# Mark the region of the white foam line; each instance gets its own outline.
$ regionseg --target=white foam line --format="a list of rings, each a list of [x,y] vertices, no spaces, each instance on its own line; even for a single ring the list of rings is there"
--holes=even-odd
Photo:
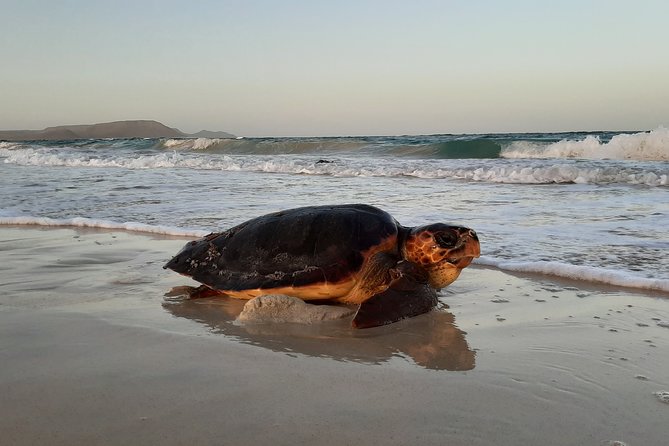
[[[157,226],[134,222],[117,222],[79,217],[66,219],[56,219],[45,217],[18,216],[16,217],[0,217],[0,225],[15,225],[38,226],[63,227],[83,227],[122,230],[132,232],[137,232],[181,236],[203,237],[209,231],[197,230],[191,230],[165,226]]]
[[[481,265],[492,266],[504,270],[519,272],[536,273],[561,277],[576,280],[608,284],[617,286],[669,292],[669,279],[655,279],[635,276],[629,273],[609,270],[602,268],[567,264],[553,261],[519,262],[495,259],[488,257],[481,257],[474,262]]]

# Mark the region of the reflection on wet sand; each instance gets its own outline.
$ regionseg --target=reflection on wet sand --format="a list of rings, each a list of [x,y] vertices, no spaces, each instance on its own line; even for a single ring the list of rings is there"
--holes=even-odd
[[[213,332],[233,337],[243,342],[282,352],[296,353],[317,357],[331,358],[336,360],[378,364],[388,361],[393,357],[409,357],[418,365],[427,369],[459,371],[472,370],[475,366],[475,352],[469,348],[463,331],[455,327],[453,315],[441,307],[426,314],[386,326],[360,330],[351,328],[349,319],[312,324],[278,323],[252,323],[242,324],[235,321],[246,301],[223,297],[217,297],[188,300],[183,298],[180,286],[166,294],[163,307],[174,316],[189,319],[205,325]]]

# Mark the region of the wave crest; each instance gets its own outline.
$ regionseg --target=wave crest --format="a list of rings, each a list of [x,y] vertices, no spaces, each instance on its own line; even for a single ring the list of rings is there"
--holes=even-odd
[[[502,158],[569,158],[592,159],[640,160],[655,161],[669,161],[669,129],[661,127],[649,132],[615,135],[607,142],[602,142],[599,136],[588,135],[584,139],[578,140],[564,139],[560,141],[548,144],[529,141],[513,141],[501,153]]]
[[[10,142],[6,141],[0,141],[0,149],[10,150],[17,149],[22,147],[21,143]]]
[[[224,141],[230,141],[225,139],[213,138],[197,138],[195,139],[168,139],[160,142],[164,147],[170,149],[181,149],[194,150],[198,151],[201,150],[205,150],[211,147],[216,145],[220,145]]]

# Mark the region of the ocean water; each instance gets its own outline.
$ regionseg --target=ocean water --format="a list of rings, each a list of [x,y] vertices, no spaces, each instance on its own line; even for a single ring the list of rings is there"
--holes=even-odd
[[[224,229],[261,214],[287,208],[317,204],[368,203],[387,210],[406,226],[438,221],[460,223],[476,229],[481,240],[482,256],[476,263],[510,271],[540,273],[589,282],[669,292],[669,130],[663,127],[648,132],[531,134],[447,135],[381,137],[201,139],[136,139],[0,142],[0,224],[88,226],[191,236],[195,237]]]

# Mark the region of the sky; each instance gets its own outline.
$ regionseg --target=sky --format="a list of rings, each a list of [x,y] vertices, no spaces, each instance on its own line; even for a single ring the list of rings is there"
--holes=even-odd
[[[669,3],[665,0],[488,1],[300,0],[178,1],[0,0],[0,129],[40,129],[53,125],[82,124],[130,119],[154,119],[189,133],[204,129],[226,131],[243,136],[318,136],[618,130],[650,130],[669,125]]]

